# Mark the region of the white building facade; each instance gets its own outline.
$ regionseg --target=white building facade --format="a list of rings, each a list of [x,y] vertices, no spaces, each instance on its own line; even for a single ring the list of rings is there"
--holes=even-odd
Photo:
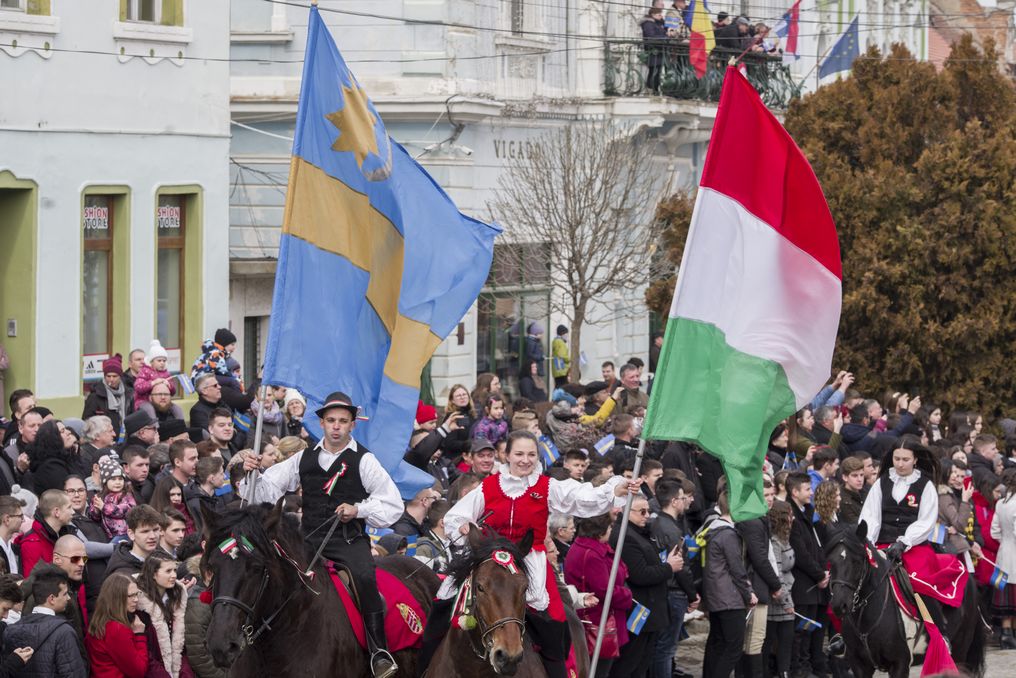
[[[0,315],[5,325],[0,340],[11,357],[5,389],[30,388],[60,416],[79,416],[87,382],[101,377],[100,360],[109,355],[146,347],[157,337],[171,353],[171,366],[189,366],[203,338],[227,322],[228,258],[229,48],[227,4],[192,0],[3,0],[0,4],[0,162]]]

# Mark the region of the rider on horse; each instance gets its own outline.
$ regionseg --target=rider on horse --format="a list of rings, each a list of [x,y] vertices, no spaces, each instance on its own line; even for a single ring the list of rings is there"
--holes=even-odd
[[[537,644],[549,678],[565,678],[567,657],[570,645],[563,603],[547,558],[544,544],[549,514],[553,511],[577,517],[593,517],[609,512],[617,498],[638,491],[641,481],[627,481],[618,475],[598,487],[573,480],[558,481],[541,473],[537,437],[528,431],[515,431],[509,435],[506,452],[508,461],[450,509],[444,519],[446,532],[453,542],[461,541],[472,523],[477,523],[487,513],[484,524],[505,538],[517,542],[531,529],[534,534],[533,547],[524,560],[529,580],[526,596],[528,628]],[[423,673],[449,627],[457,590],[449,579],[443,584],[429,618],[419,661],[419,672]]]
[[[878,479],[867,495],[859,518],[867,524],[868,539],[886,551],[889,560],[902,562],[914,592],[922,596],[937,626],[945,634],[944,619],[940,605],[960,607],[967,580],[967,570],[955,555],[937,553],[927,541],[938,520],[938,464],[931,452],[917,441],[905,439],[887,453],[881,465]]]
[[[303,513],[301,525],[307,545],[317,551],[330,533],[326,523],[337,513],[341,528],[323,545],[322,556],[349,569],[359,602],[371,657],[371,669],[375,678],[386,678],[395,674],[398,668],[388,649],[384,621],[384,605],[378,590],[370,540],[365,531],[366,524],[380,528],[388,527],[402,516],[403,506],[399,491],[388,473],[373,454],[351,437],[359,409],[345,393],[335,392],[328,396],[326,403],[316,411],[325,436],[315,448],[302,451],[268,469],[254,485],[253,497],[249,495],[246,480],[240,484],[240,493],[251,501],[274,503],[285,494],[302,487]],[[245,457],[244,468],[249,472],[259,468],[260,456],[249,453]]]

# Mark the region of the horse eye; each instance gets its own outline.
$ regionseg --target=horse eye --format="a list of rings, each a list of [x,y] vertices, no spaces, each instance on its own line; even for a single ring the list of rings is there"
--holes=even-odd
[[[479,592],[484,592],[484,588],[481,583],[477,583],[476,586],[476,590]]]

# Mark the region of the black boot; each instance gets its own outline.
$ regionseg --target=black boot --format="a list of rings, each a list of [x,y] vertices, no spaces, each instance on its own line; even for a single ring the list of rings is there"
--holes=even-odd
[[[1003,628],[1000,638],[1000,650],[1009,650],[1016,649],[1016,638],[1011,628]]]
[[[746,676],[750,678],[762,677],[767,675],[764,669],[763,654],[754,654],[752,655],[742,655],[742,660]]]
[[[428,616],[422,639],[417,661],[417,677],[422,678],[438,648],[450,629],[455,602],[455,598],[444,600],[435,600]]]
[[[382,612],[364,613],[363,615],[372,673],[375,678],[391,678],[398,671],[398,667],[394,659],[387,649],[387,641],[385,632],[383,611]]]

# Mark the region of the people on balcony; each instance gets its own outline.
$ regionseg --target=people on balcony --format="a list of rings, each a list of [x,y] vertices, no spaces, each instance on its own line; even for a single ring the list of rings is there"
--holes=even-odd
[[[658,7],[652,7],[640,21],[647,61],[648,70],[645,87],[653,93],[660,94],[660,89],[663,61],[663,50],[668,38],[663,9]]]

